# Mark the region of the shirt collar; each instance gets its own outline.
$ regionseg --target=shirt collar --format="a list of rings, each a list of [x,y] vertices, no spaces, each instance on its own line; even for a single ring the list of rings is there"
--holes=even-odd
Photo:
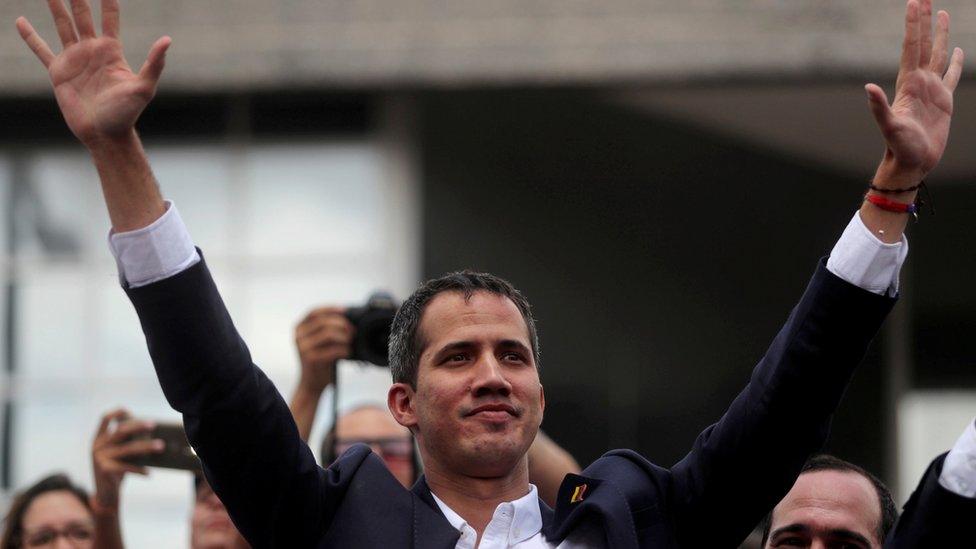
[[[527,540],[541,531],[543,525],[537,490],[534,485],[529,484],[530,490],[525,496],[510,502],[503,502],[496,507],[496,513],[506,506],[510,507],[514,514],[509,533],[509,545],[514,545]],[[432,497],[452,527],[461,532],[469,524],[431,491]]]

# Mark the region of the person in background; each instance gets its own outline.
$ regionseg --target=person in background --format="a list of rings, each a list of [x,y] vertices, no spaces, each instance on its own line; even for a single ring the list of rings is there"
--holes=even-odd
[[[3,523],[3,532],[0,538],[0,549],[58,548],[81,549],[91,549],[96,547],[95,542],[96,515],[91,505],[88,493],[63,474],[54,474],[44,478],[14,496],[12,503]]]
[[[129,463],[125,459],[161,452],[165,444],[160,440],[148,438],[155,426],[154,422],[134,419],[126,409],[116,409],[105,414],[101,419],[92,447],[92,458],[95,487],[95,493],[91,499],[91,506],[95,513],[97,542],[93,549],[124,549],[124,543],[121,528],[121,487],[126,474],[148,475],[148,468]],[[194,501],[190,524],[190,549],[250,549],[248,545],[232,522],[225,508],[201,474],[194,474]]]
[[[355,328],[345,316],[343,307],[323,306],[311,310],[295,328],[295,340],[301,367],[299,382],[291,398],[289,406],[302,439],[308,442],[323,392],[331,384],[337,361],[350,357]],[[389,411],[377,405],[366,404],[356,406],[342,413],[322,442],[320,458],[326,467],[354,443],[366,443],[378,454],[399,482],[409,488],[418,479],[420,464],[409,429],[397,423]],[[567,474],[580,472],[580,466],[571,455],[540,431],[528,452],[529,477],[546,503],[553,507],[561,483]]]
[[[875,476],[858,466],[833,456],[820,455],[812,458],[804,465],[801,473],[791,490],[775,507],[763,524],[763,548],[780,548],[847,547],[859,549],[879,549],[899,516],[889,489]]]
[[[213,491],[206,479],[200,474],[195,474],[194,478],[195,500],[191,520],[191,538],[190,549],[250,549],[250,545],[245,540],[231,520],[225,507]]]
[[[900,519],[890,491],[879,479],[861,467],[832,456],[824,455],[814,457],[805,464],[801,474],[787,496],[777,504],[761,525],[763,549],[779,548],[850,547],[861,549],[892,549],[934,547],[957,547],[968,537],[969,520],[976,516],[976,422],[970,422],[951,450],[934,459],[906,504]]]

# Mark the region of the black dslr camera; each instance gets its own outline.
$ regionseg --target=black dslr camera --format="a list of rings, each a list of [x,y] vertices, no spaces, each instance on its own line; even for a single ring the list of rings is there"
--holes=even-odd
[[[375,292],[368,300],[364,306],[348,308],[345,313],[346,318],[352,323],[356,331],[352,346],[352,353],[349,359],[368,362],[376,365],[385,367],[389,367],[388,345],[392,322],[399,306],[390,294],[383,292]]]

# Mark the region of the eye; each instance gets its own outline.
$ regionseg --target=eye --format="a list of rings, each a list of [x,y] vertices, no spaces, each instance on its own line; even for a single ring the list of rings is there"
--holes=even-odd
[[[804,539],[797,537],[788,537],[786,538],[781,538],[777,540],[773,547],[782,547],[786,548],[793,547],[807,547],[808,545]]]
[[[520,353],[513,351],[507,351],[501,356],[504,360],[512,362],[526,362],[525,357]]]
[[[445,362],[462,362],[467,360],[468,358],[467,354],[463,353],[457,353],[450,355],[446,358]]]

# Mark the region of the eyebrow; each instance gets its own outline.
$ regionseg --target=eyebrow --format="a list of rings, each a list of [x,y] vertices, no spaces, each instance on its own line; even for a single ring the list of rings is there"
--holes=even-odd
[[[832,529],[827,532],[829,537],[857,541],[867,546],[871,546],[869,540],[860,534],[846,529]],[[789,533],[808,533],[813,530],[806,525],[797,523],[776,529],[770,536],[771,540],[782,534]]]
[[[444,354],[455,351],[470,349],[477,346],[476,342],[465,340],[448,343],[434,353],[435,360],[439,360]],[[496,346],[509,349],[517,349],[531,356],[532,354],[529,348],[522,341],[511,339],[506,339],[498,342]]]

